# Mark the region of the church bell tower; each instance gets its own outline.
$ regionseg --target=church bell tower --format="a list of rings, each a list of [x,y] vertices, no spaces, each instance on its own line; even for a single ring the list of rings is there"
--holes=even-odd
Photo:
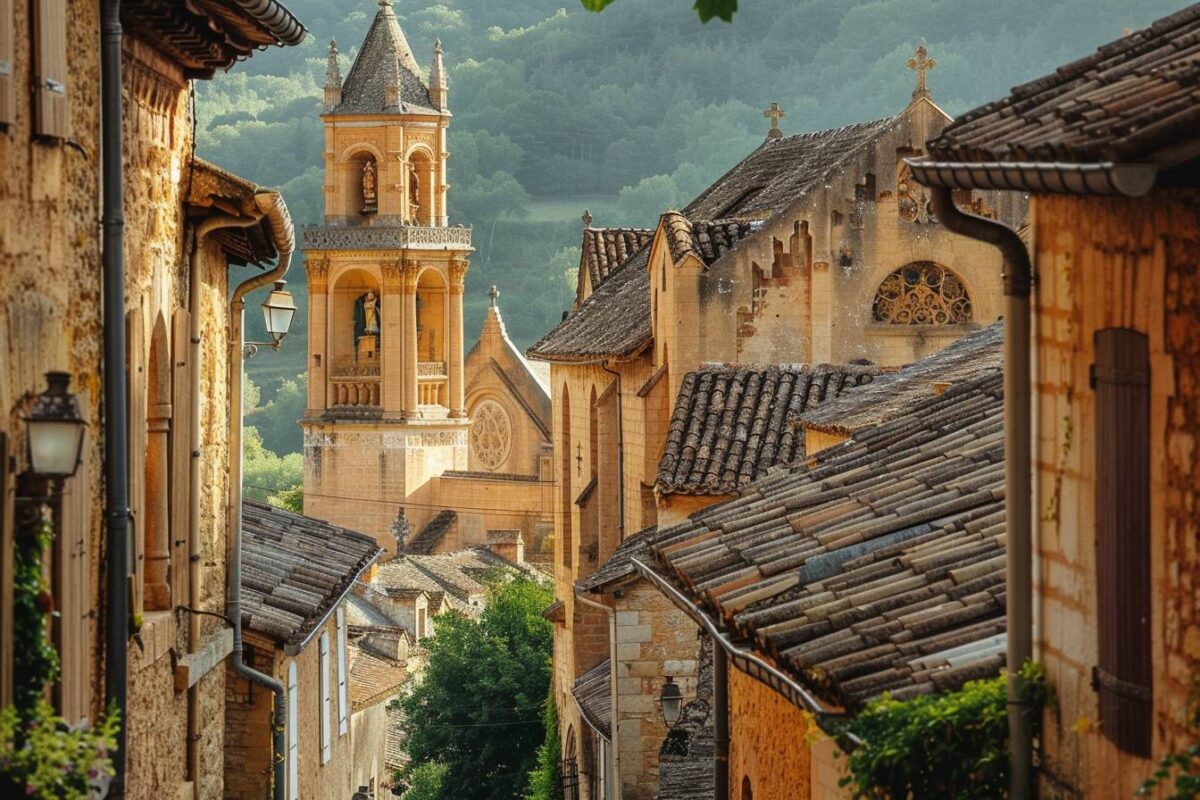
[[[335,42],[331,42],[324,89],[324,224],[303,230],[309,293],[308,411],[301,422],[305,435],[305,513],[375,535],[386,548],[395,546],[387,529],[407,497],[429,479],[447,470],[466,470],[468,426],[464,400],[462,298],[471,245],[471,228],[451,225],[447,217],[446,132],[450,117],[440,41],[435,43],[427,82],[388,0],[379,0],[376,15],[348,74],[343,81]]]

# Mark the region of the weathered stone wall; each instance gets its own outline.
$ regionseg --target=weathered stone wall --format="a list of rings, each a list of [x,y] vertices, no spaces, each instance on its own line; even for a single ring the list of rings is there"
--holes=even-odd
[[[1044,781],[1047,791],[1066,797],[1129,796],[1153,770],[1153,761],[1192,742],[1184,717],[1191,685],[1200,668],[1200,618],[1196,610],[1200,571],[1195,552],[1198,473],[1193,442],[1200,427],[1197,381],[1200,371],[1200,326],[1195,298],[1200,287],[1200,207],[1196,193],[1157,192],[1138,200],[1036,198],[1034,239],[1036,256],[1036,360],[1035,364],[1037,563],[1037,649],[1058,699],[1058,709],[1046,714]],[[1154,727],[1150,761],[1122,753],[1099,732],[1097,697],[1091,686],[1091,667],[1097,660],[1095,557],[1095,447],[1094,394],[1089,384],[1094,332],[1107,327],[1130,327],[1148,336],[1150,356],[1150,508]]]
[[[470,476],[441,476],[433,478],[409,496],[405,508],[415,536],[427,521],[441,509],[455,509],[458,519],[434,552],[446,552],[486,544],[488,530],[520,530],[530,553],[541,553],[543,540],[553,525],[552,507],[554,490],[552,480],[518,481],[485,474],[474,474]]]
[[[765,684],[731,666],[728,671],[729,723],[730,733],[729,762],[730,798],[742,798],[744,782],[748,779],[755,800],[804,800],[810,796],[811,778],[811,756],[807,736],[815,726],[807,714]]]
[[[351,718],[351,743],[353,758],[351,782],[352,790],[356,791],[359,787],[364,786],[373,791],[376,798],[384,796],[381,788],[385,782],[390,782],[391,778],[385,767],[385,758],[387,734],[387,717],[386,706],[391,698],[387,698],[378,703],[355,711]]]
[[[617,692],[614,707],[614,721],[620,758],[622,795],[627,800],[653,800],[659,785],[659,753],[667,733],[658,702],[666,676],[672,677],[679,686],[686,702],[695,696],[699,647],[698,628],[662,594],[643,579],[626,585],[624,595],[614,601],[616,612],[616,653],[615,668]]]

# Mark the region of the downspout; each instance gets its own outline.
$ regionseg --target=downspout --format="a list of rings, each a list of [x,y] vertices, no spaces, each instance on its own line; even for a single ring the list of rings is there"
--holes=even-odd
[[[200,508],[202,428],[201,423],[201,314],[200,269],[204,244],[209,234],[218,229],[230,227],[249,227],[262,221],[257,217],[239,219],[221,215],[204,220],[197,228],[194,238],[189,275],[189,329],[188,362],[190,369],[189,463],[188,492],[189,591],[188,604],[191,609],[199,609],[201,602],[200,584],[201,578]],[[198,685],[188,690],[187,710],[188,720],[187,760],[189,772],[193,779],[194,797],[200,797],[200,758],[199,751],[200,723],[198,707]],[[195,653],[199,647],[201,632],[200,614],[188,614],[188,652]]]
[[[1002,255],[1005,299],[1004,385],[1007,554],[1007,697],[1011,768],[1009,795],[1013,800],[1033,799],[1032,708],[1022,697],[1020,672],[1025,662],[1033,657],[1032,634],[1031,409],[1030,352],[1030,301],[1032,270],[1028,252],[1016,232],[1001,223],[963,212],[954,205],[951,188],[931,186],[933,211],[947,230],[995,246]]]
[[[294,231],[281,197],[272,191],[256,195],[255,200],[269,222],[280,254],[277,265],[273,270],[246,280],[237,286],[230,301],[229,370],[229,400],[230,464],[228,569],[226,614],[233,626],[232,667],[237,674],[271,692],[274,698],[273,745],[274,799],[285,800],[285,721],[287,717],[287,700],[283,684],[276,679],[245,664],[242,631],[241,596],[242,490],[243,470],[242,446],[243,404],[242,395],[244,360],[243,351],[245,298],[248,293],[283,277],[288,270],[294,246]]]
[[[620,800],[622,793],[620,778],[620,750],[618,745],[619,731],[618,715],[619,707],[617,657],[617,631],[615,610],[607,605],[592,600],[576,589],[574,593],[576,599],[586,605],[604,611],[609,617],[610,659],[611,724],[612,784],[615,790],[615,797]]]
[[[114,772],[108,796],[118,798],[125,795],[129,614],[129,530],[127,412],[125,364],[125,290],[122,137],[122,32],[119,0],[104,0],[101,13],[101,83],[102,211],[104,443],[106,549],[105,703],[119,714],[116,752],[113,757]]]
[[[618,545],[625,540],[625,503],[624,470],[624,449],[623,438],[621,375],[618,371],[613,370],[608,367],[608,361],[603,361],[599,363],[602,370],[614,376],[616,396],[616,417],[615,421],[617,432],[617,462],[616,477],[618,488]]]

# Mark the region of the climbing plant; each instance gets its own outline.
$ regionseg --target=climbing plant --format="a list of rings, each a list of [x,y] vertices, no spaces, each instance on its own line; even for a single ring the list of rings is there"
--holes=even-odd
[[[95,728],[68,725],[45,700],[45,688],[60,677],[60,660],[47,635],[47,621],[53,610],[53,598],[45,577],[43,559],[53,539],[53,526],[44,512],[25,523],[16,539],[13,569],[13,705],[0,710],[0,797],[76,798],[103,795],[103,787],[114,772],[110,753],[116,746],[119,717],[115,709],[110,710]]]
[[[1185,749],[1169,754],[1160,760],[1156,770],[1135,792],[1135,796],[1141,797],[1152,796],[1157,789],[1167,790],[1168,780],[1173,779],[1173,788],[1169,794],[1162,794],[1163,800],[1192,800],[1200,796],[1200,676],[1194,679],[1187,712],[1188,725],[1195,740]]]
[[[899,701],[887,695],[872,703],[846,726],[846,730],[863,742],[847,756],[847,774],[841,783],[858,800],[905,800],[909,797],[966,800],[970,798],[1007,796],[1009,769],[1005,675],[990,679],[968,682],[960,690]],[[1036,738],[1040,733],[1041,710],[1050,696],[1041,666],[1028,661],[1021,672],[1021,688],[1032,710]]]

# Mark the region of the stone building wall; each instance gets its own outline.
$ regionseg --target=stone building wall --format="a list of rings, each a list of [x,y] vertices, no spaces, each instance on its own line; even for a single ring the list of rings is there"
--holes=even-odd
[[[1200,217],[1196,193],[1156,192],[1135,200],[1060,197],[1035,199],[1036,313],[1035,401],[1036,439],[1037,656],[1044,662],[1060,708],[1046,716],[1044,780],[1047,790],[1064,797],[1127,796],[1153,771],[1153,761],[1193,741],[1184,724],[1189,695],[1200,666],[1200,617],[1196,613],[1200,568],[1195,552],[1197,473],[1194,443],[1200,424],[1196,395],[1200,364],[1196,298],[1200,285]],[[1151,760],[1122,753],[1099,732],[1097,696],[1091,685],[1091,667],[1097,660],[1094,394],[1089,383],[1094,331],[1109,327],[1130,327],[1148,336],[1150,359],[1150,473],[1151,611],[1154,719]]]
[[[380,789],[386,781],[390,783],[391,779],[384,762],[386,749],[388,716],[385,708],[392,698],[385,698],[379,702],[355,711],[351,717],[352,771],[351,782],[352,792],[364,785],[378,798],[387,794]]]
[[[748,779],[754,800],[803,800],[810,796],[812,760],[807,735],[816,728],[808,715],[765,684],[731,666],[728,670],[729,726],[729,797],[734,798],[748,797],[742,791]]]

